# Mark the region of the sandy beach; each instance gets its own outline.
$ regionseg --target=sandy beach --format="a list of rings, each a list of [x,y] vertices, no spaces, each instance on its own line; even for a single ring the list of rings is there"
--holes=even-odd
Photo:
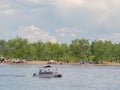
[[[104,62],[101,64],[97,64],[87,63],[89,62],[82,64],[84,63],[78,62],[79,63],[72,62],[68,62],[54,61],[56,62],[52,64],[63,65],[84,65],[89,66],[87,65],[94,66],[120,66],[120,63],[114,62]],[[1,64],[19,64],[32,65],[40,65],[38,64],[43,65],[49,64],[48,63],[48,61],[39,61],[41,60],[37,61],[34,60],[30,61],[22,61],[22,62],[18,60],[13,60],[15,61],[11,60],[13,61],[5,61],[0,63]]]
[[[105,62],[102,64],[96,64],[84,63],[85,64],[80,63],[68,62],[70,63],[66,62],[57,62],[53,64],[62,65],[84,65],[89,66],[87,65],[100,66],[120,66],[120,63],[112,62]],[[29,65],[36,64],[44,64],[42,65],[48,64],[48,61],[28,61],[25,63],[23,63],[28,65],[31,64]]]

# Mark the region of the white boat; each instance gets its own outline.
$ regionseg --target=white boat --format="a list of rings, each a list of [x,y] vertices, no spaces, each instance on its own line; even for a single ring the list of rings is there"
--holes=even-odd
[[[42,68],[40,68],[38,72],[33,74],[34,77],[44,78],[48,78],[59,77],[59,78],[62,77],[62,74],[58,74],[58,73],[57,69],[52,69],[51,66],[47,65],[49,66],[46,66]]]

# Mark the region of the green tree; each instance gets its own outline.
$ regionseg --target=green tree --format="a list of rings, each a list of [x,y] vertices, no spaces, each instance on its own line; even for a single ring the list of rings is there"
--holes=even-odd
[[[120,43],[118,44],[114,44],[113,47],[112,55],[113,59],[112,60],[120,62]]]
[[[10,57],[15,58],[22,58],[26,57],[26,49],[28,45],[28,40],[27,39],[23,39],[18,37],[17,38],[9,40],[8,42],[7,49],[7,53],[8,57],[9,57],[12,58]]]
[[[103,61],[107,61],[111,60],[111,58],[113,46],[111,41],[104,41],[101,40],[97,41],[93,41],[91,46],[91,50],[92,54],[93,55],[97,58],[95,58],[96,60],[94,61],[99,62],[103,63]]]
[[[0,40],[0,56],[5,57],[6,56],[7,46],[7,42],[4,40]]]
[[[88,40],[86,39],[82,39],[78,40],[80,39],[76,39],[72,41],[72,44],[70,44],[71,54],[72,55],[78,59],[87,59],[90,54],[90,44]]]

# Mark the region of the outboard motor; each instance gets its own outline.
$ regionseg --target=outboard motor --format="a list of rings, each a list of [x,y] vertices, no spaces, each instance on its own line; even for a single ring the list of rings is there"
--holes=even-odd
[[[36,76],[36,73],[34,73],[33,76]]]
[[[62,74],[58,74],[57,77],[60,78],[62,77]]]

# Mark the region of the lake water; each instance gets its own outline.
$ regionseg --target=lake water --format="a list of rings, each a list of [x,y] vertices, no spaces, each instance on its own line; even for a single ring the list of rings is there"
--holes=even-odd
[[[40,65],[21,65],[17,64],[13,65],[0,64],[0,90],[119,90],[120,88],[120,67],[118,66],[78,66],[60,65],[53,65],[53,67],[58,68],[58,71],[64,76],[61,78],[42,78],[32,77],[32,75],[33,73],[38,71],[39,67],[43,67]]]

